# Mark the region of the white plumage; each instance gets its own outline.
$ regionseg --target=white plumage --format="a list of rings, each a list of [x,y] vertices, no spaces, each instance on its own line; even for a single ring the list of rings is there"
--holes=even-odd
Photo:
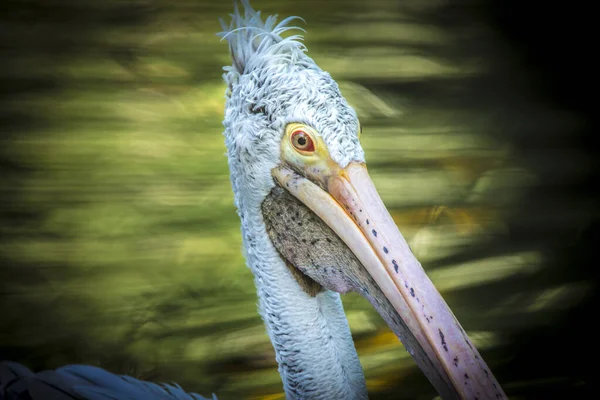
[[[301,122],[319,129],[334,160],[344,167],[351,161],[364,161],[364,154],[358,140],[357,116],[341,94],[335,81],[306,55],[300,36],[281,38],[280,34],[289,28],[290,17],[275,26],[275,16],[262,22],[259,14],[244,1],[244,16],[236,8],[231,24],[222,35],[229,43],[234,65],[225,68],[224,79],[228,86],[224,126],[232,186],[240,219],[246,260],[255,277],[260,312],[275,350],[287,398],[336,399],[359,399],[367,397],[363,374],[338,292],[325,291],[312,298],[301,289],[268,238],[260,208],[264,199],[275,185],[270,171],[280,163],[280,143],[285,126],[291,122]]]

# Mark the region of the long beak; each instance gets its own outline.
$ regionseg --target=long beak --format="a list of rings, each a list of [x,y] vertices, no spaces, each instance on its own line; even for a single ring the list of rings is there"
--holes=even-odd
[[[443,399],[504,399],[506,395],[457,320],[413,254],[383,203],[370,178],[364,164],[352,163],[322,181],[322,187],[284,166],[274,169],[273,174],[279,183],[320,217],[345,243],[372,277],[404,323],[404,328],[395,330],[396,334]]]

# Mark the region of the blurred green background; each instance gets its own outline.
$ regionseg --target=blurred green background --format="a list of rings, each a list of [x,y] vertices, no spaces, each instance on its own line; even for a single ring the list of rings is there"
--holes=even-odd
[[[244,265],[238,219],[233,206],[222,132],[225,87],[221,80],[222,66],[230,63],[226,44],[218,41],[218,17],[228,17],[233,2],[156,0],[84,2],[77,1],[5,0],[0,7],[1,88],[0,333],[0,358],[20,361],[36,371],[69,363],[86,363],[153,381],[176,381],[188,390],[225,399],[283,399],[273,351],[256,310],[257,299],[251,273]],[[582,322],[597,312],[590,306],[596,283],[590,271],[596,258],[588,248],[598,230],[596,193],[590,189],[597,180],[597,162],[588,145],[586,112],[569,95],[570,86],[582,83],[572,63],[575,52],[560,45],[563,36],[540,28],[543,35],[524,34],[536,14],[519,7],[520,19],[512,15],[510,1],[497,6],[488,1],[255,1],[251,4],[265,14],[298,15],[307,20],[305,40],[310,56],[337,80],[345,96],[357,110],[364,128],[362,139],[373,180],[411,246],[512,398],[578,398],[592,391],[591,372],[579,362],[594,334]],[[429,399],[435,395],[404,349],[367,302],[352,293],[343,298],[372,399]],[[557,15],[569,10],[546,8]]]

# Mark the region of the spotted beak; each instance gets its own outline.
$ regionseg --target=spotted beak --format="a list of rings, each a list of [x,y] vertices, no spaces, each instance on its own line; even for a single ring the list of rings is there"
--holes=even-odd
[[[283,164],[273,170],[273,176],[278,183],[313,212],[336,233],[360,262],[401,320],[400,324],[391,327],[443,399],[498,399],[507,397],[479,353],[415,257],[406,241],[398,229],[377,192],[364,164],[351,163],[343,169],[329,161],[316,167],[306,166],[300,170],[297,160],[294,165]]]

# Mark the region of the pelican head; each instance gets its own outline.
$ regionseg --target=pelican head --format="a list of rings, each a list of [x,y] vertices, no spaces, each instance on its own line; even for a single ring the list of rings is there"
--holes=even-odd
[[[242,233],[247,263],[255,277],[261,313],[274,346],[287,397],[340,399],[367,398],[364,378],[338,294],[354,290],[369,300],[399,338],[441,396],[446,399],[463,398],[477,399],[506,397],[482,358],[414,256],[380,198],[368,174],[364,152],[360,143],[361,126],[356,112],[347,102],[333,78],[309,57],[299,35],[282,38],[292,17],[277,24],[274,15],[265,20],[244,1],[244,14],[236,6],[230,26],[223,24],[222,36],[229,44],[233,65],[224,68],[227,87],[224,126],[235,203],[242,223]]]

